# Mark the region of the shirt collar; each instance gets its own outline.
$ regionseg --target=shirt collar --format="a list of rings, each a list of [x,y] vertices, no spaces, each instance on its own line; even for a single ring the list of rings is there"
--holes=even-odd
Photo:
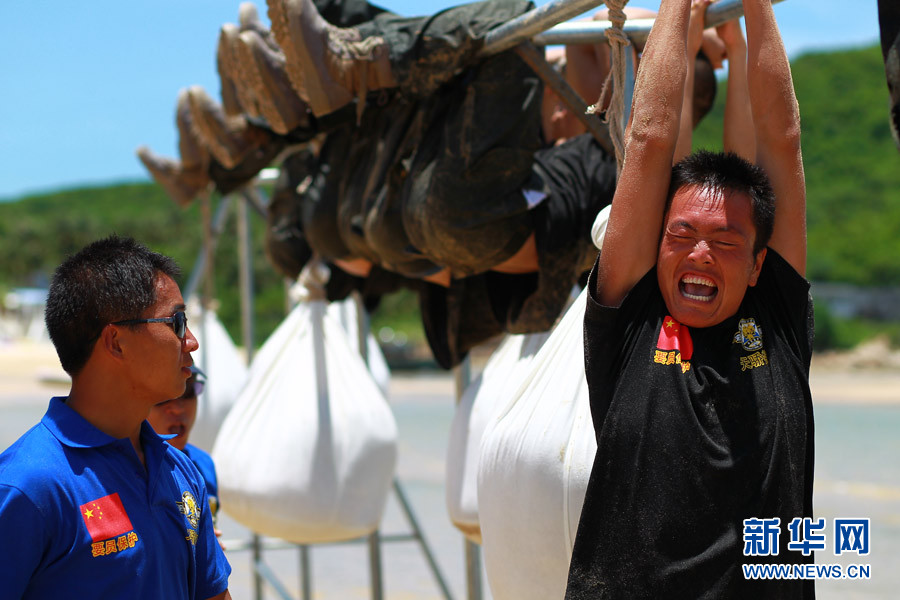
[[[94,448],[117,442],[115,438],[101,431],[65,403],[66,397],[52,397],[47,411],[40,422],[63,444],[75,448]],[[175,435],[158,436],[146,420],[141,425],[141,438],[144,444],[162,444],[164,440],[169,439]]]

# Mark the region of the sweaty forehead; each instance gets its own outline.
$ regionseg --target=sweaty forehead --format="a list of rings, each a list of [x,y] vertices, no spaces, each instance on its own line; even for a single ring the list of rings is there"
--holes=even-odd
[[[725,194],[723,190],[715,187],[704,185],[688,185],[677,190],[674,195],[671,204],[673,208],[688,208],[698,210],[716,210],[722,207],[725,200]]]
[[[734,231],[749,239],[755,237],[755,227],[752,216],[752,203],[748,195],[742,192],[695,186],[688,186],[677,191],[674,196],[664,219],[664,231],[679,227],[700,231]]]
[[[692,185],[683,187],[676,191],[666,213],[666,222],[682,213],[726,213],[730,215],[743,215],[752,211],[752,203],[750,197],[744,192],[707,186]]]

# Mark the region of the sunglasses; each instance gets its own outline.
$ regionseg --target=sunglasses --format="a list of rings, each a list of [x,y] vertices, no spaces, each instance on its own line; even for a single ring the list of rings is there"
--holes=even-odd
[[[180,397],[185,399],[198,397],[203,392],[205,385],[204,381],[195,380],[193,381],[189,381],[186,387],[185,393]]]
[[[177,337],[183,340],[186,334],[187,318],[184,311],[176,311],[172,317],[143,319],[132,319],[119,321],[111,323],[113,325],[127,325],[147,323],[167,323],[171,325]]]

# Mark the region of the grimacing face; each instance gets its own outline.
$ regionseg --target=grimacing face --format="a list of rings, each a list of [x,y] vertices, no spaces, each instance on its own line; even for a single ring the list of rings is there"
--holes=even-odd
[[[736,313],[749,286],[755,286],[766,254],[765,248],[754,257],[753,250],[756,232],[752,217],[751,198],[746,193],[718,190],[697,186],[686,186],[676,191],[665,217],[657,261],[658,283],[668,310],[674,319],[690,327],[708,327],[718,324]]]

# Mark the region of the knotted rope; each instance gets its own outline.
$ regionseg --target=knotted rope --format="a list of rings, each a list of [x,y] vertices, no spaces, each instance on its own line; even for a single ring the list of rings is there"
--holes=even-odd
[[[296,283],[292,286],[289,292],[289,296],[294,303],[302,302],[321,301],[326,300],[326,292],[325,287],[330,277],[330,271],[326,264],[317,256],[311,258],[301,272]]]
[[[611,94],[610,102],[605,114],[604,122],[608,123],[611,138],[615,151],[617,163],[617,175],[621,170],[624,158],[624,129],[623,116],[625,112],[624,99],[626,57],[625,52],[630,51],[630,41],[622,29],[627,18],[623,10],[629,0],[607,0],[606,4],[608,8],[609,18],[613,26],[606,30],[605,34],[610,45],[611,67],[596,104],[591,106],[586,110],[590,114],[597,114],[601,112],[608,89]]]

